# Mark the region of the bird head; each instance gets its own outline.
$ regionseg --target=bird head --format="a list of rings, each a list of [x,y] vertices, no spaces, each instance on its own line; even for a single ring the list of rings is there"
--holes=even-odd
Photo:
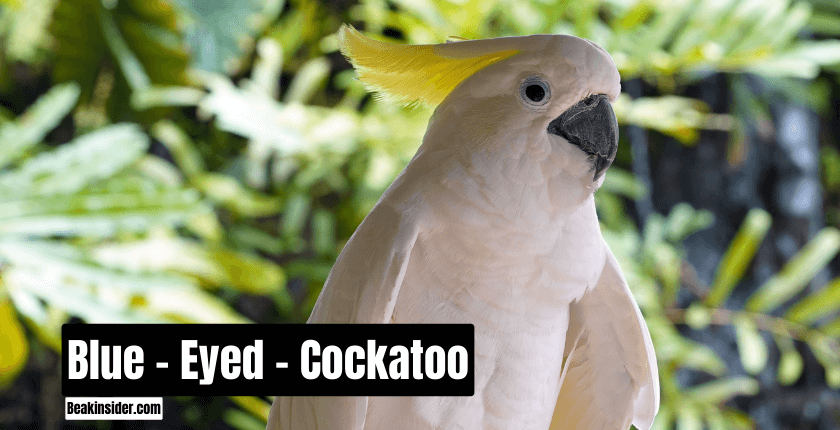
[[[524,150],[525,142],[537,147],[549,148],[566,172],[597,187],[603,182],[603,174],[613,161],[617,150],[618,126],[610,102],[614,102],[620,93],[620,77],[611,57],[601,48],[588,40],[566,35],[537,35],[479,40],[459,40],[435,45],[401,45],[377,41],[364,36],[351,27],[343,26],[339,33],[341,49],[357,70],[358,78],[380,96],[410,105],[419,103],[438,107],[431,121],[451,135],[444,139],[435,139],[455,145],[482,145],[488,142],[498,145],[512,145],[507,150]],[[434,132],[431,125],[427,134]]]

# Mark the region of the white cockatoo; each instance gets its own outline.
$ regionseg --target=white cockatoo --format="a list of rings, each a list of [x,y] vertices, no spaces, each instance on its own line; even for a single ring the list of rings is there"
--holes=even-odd
[[[437,105],[418,152],[389,188],[349,240],[335,264],[313,310],[308,323],[473,323],[475,328],[475,395],[468,397],[276,397],[267,428],[288,430],[453,429],[583,429],[602,430],[649,429],[659,406],[658,371],[649,332],[617,262],[601,235],[593,197],[617,151],[618,128],[611,104],[620,94],[620,76],[608,52],[588,40],[562,35],[537,35],[480,40],[460,40],[436,45],[399,45],[373,40],[344,25],[338,35],[342,51],[367,87],[403,102]]]

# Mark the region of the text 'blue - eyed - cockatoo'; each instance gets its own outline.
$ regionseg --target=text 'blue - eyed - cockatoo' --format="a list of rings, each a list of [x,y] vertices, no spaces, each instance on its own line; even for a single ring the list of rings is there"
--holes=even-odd
[[[659,407],[659,384],[655,357],[648,330],[616,260],[601,235],[593,197],[616,153],[619,129],[611,105],[620,93],[620,77],[610,56],[596,44],[573,36],[546,35],[458,41],[433,45],[399,45],[373,40],[346,26],[339,31],[340,47],[368,88],[402,102],[437,105],[419,150],[351,237],[335,263],[308,323],[472,323],[475,327],[475,394],[471,397],[277,397],[271,410],[268,429],[300,430],[439,429],[563,429],[626,430],[632,425],[648,430]]]

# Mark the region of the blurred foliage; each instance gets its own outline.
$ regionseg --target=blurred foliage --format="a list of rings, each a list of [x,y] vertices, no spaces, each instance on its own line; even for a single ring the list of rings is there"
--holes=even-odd
[[[621,125],[640,125],[692,145],[702,130],[731,130],[732,162],[737,165],[744,126],[769,122],[767,102],[745,82],[746,73],[761,75],[779,94],[824,110],[828,88],[821,79],[840,76],[840,42],[834,39],[805,40],[803,31],[837,37],[840,20],[836,2],[767,0],[554,2],[547,0],[366,0],[358,4],[295,0],[0,0],[0,96],[0,156],[0,386],[9,384],[26,363],[29,341],[60,349],[60,326],[74,317],[90,322],[304,322],[343,244],[419,146],[431,110],[407,109],[371,100],[337,51],[336,29],[347,21],[374,37],[408,43],[440,43],[449,35],[478,38],[539,33],[571,33],[597,42],[611,53],[625,81],[640,77],[659,94],[635,99],[624,93],[614,107]],[[777,348],[781,356],[776,373],[780,385],[794,384],[803,373],[802,344],[822,363],[829,386],[840,387],[840,279],[809,295],[803,288],[839,252],[840,233],[827,227],[749,298],[743,309],[725,308],[773,221],[768,212],[750,211],[721,262],[712,286],[699,285],[684,260],[683,238],[712,224],[711,215],[680,203],[667,216],[653,215],[640,232],[625,211],[625,204],[650,192],[618,162],[595,197],[603,230],[646,317],[658,355],[663,403],[655,424],[656,429],[752,428],[749,415],[725,404],[735,396],[755,395],[761,386],[752,376],[740,376],[708,347],[681,335],[681,329],[703,330],[710,325],[735,326],[743,371],[754,376],[768,366],[768,349]],[[685,86],[714,72],[726,72],[735,97],[731,113],[714,113],[703,102],[684,95]],[[267,417],[268,403],[259,397],[231,397],[239,408],[226,411],[224,421],[235,428],[260,428]],[[822,156],[825,188],[835,196],[828,222],[840,226],[840,153],[828,147]],[[676,377],[681,368],[702,371],[709,382],[683,387]],[[247,297],[261,297],[272,304],[267,312],[254,312],[240,304]],[[54,83],[30,96],[31,76],[47,76]],[[695,295],[689,307],[678,308],[675,300],[682,289]]]

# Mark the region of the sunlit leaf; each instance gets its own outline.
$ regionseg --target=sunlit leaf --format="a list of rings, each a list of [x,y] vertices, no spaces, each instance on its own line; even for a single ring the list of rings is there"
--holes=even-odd
[[[94,181],[112,176],[140,157],[148,148],[148,137],[142,133],[136,125],[120,124],[107,127],[78,138],[70,143],[27,160],[17,169],[0,174],[0,196],[6,199],[49,195],[75,193]]]
[[[772,218],[766,211],[757,208],[750,210],[736,235],[719,263],[715,278],[710,288],[710,292],[706,299],[706,304],[711,307],[717,307],[723,304],[741,279],[770,226]]]
[[[677,409],[676,420],[676,430],[702,430],[703,428],[700,412],[694,405],[688,404],[683,404]]]
[[[183,225],[196,216],[208,213],[210,209],[200,198],[199,194],[194,190],[153,190],[148,192],[96,193],[67,196],[53,196],[0,202],[0,233],[8,234],[44,237],[54,235],[85,235],[89,237],[107,237],[119,231],[144,231],[153,226],[176,224]]]
[[[58,0],[16,0],[12,2],[14,16],[6,30],[5,43],[5,54],[9,59],[17,61],[34,62],[40,60],[48,47],[49,40],[47,36],[47,28],[50,23],[53,11],[57,4]]]
[[[741,362],[745,370],[749,373],[754,375],[763,370],[767,363],[768,350],[765,342],[756,327],[753,321],[747,318],[739,318],[734,321],[736,332],[736,339]]]
[[[802,373],[804,365],[801,355],[795,350],[789,350],[782,353],[779,364],[778,373],[778,379],[780,384],[787,386],[796,382]]]
[[[686,323],[694,330],[701,330],[707,327],[712,321],[712,315],[710,310],[696,303],[694,303],[686,309],[685,318]]]
[[[161,237],[129,243],[100,246],[93,251],[92,258],[106,266],[136,273],[175,273],[194,276],[212,285],[228,285],[248,293],[265,294],[285,286],[285,279],[283,271],[272,263],[256,256],[215,246],[203,246],[187,240]]]
[[[806,324],[812,324],[821,318],[840,310],[840,278],[837,278],[820,290],[810,294],[792,306],[786,314],[786,318],[799,323]]]
[[[840,231],[830,226],[822,230],[807,244],[784,266],[780,272],[762,285],[747,301],[746,309],[752,311],[766,311],[774,309],[798,293],[813,279],[814,275],[833,259],[840,250]]]
[[[722,115],[708,113],[709,109],[705,104],[697,100],[677,96],[645,97],[632,100],[623,93],[613,105],[617,118],[620,123],[636,125],[656,130],[669,135],[687,144],[695,142],[699,136],[697,129],[708,129],[727,130],[731,128],[733,123],[732,118]]]

